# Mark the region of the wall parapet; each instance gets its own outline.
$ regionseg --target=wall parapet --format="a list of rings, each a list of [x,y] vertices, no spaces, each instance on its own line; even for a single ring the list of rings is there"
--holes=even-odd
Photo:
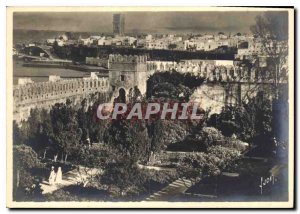
[[[182,62],[176,63],[178,62],[164,61],[148,61],[146,66],[148,71],[156,72],[175,71],[182,73],[192,73],[201,77],[205,79],[206,82],[238,82],[245,83],[243,82],[256,83],[274,83],[275,79],[271,77],[271,72],[267,70],[260,70],[252,68],[251,69],[245,66],[235,65],[217,65],[210,63],[206,63],[205,61],[201,62]],[[279,79],[279,83],[287,83],[286,79]]]
[[[148,56],[146,55],[126,55],[114,54],[110,54],[109,57],[109,63],[135,63],[133,64],[142,63],[146,63],[148,59]]]
[[[38,82],[28,84],[20,85],[15,85],[13,88],[14,108],[18,108],[18,106],[36,103],[45,100],[54,99],[52,100],[66,98],[70,96],[82,94],[86,93],[103,92],[108,92],[110,89],[109,80],[105,76],[101,78],[97,78],[67,79],[62,79],[58,81]]]

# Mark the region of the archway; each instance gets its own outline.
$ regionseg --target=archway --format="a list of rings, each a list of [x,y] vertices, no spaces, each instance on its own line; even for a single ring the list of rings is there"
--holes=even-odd
[[[124,89],[122,88],[120,88],[119,90],[119,94],[118,98],[119,96],[119,101],[123,103],[126,103],[126,93]]]

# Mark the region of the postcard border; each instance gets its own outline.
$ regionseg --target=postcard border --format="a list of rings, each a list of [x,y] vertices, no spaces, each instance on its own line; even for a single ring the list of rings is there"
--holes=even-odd
[[[295,85],[294,78],[294,8],[266,8],[262,7],[258,8],[248,7],[250,8],[242,7],[160,7],[93,7],[43,7],[7,7],[7,27],[6,66],[7,66],[6,73],[7,76],[6,81],[7,88],[6,94],[7,98],[6,113],[7,142],[6,161],[7,159],[6,168],[7,178],[6,191],[6,203],[8,208],[293,208],[294,206],[294,130],[294,89]],[[12,90],[13,86],[12,53],[13,41],[13,13],[16,12],[112,12],[114,11],[120,11],[124,12],[137,11],[183,11],[189,12],[196,11],[228,11],[288,11],[289,17],[289,90],[289,180],[288,184],[289,198],[288,202],[19,202],[13,201],[12,193],[13,187],[12,180],[13,172],[12,168],[13,166],[12,162],[13,158],[12,150],[13,146],[12,140],[13,96]]]

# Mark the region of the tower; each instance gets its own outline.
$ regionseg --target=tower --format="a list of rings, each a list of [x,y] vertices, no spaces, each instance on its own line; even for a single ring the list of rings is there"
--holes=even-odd
[[[116,35],[124,35],[125,19],[125,18],[124,14],[113,14],[113,34]]]
[[[142,94],[146,94],[146,85],[148,77],[150,74],[147,68],[147,55],[138,55],[140,56],[134,55],[135,56],[129,55],[120,55],[110,54],[109,57],[109,81],[113,92],[113,96],[117,96],[120,91],[120,89],[125,96],[125,100],[131,90],[135,88],[139,90]]]

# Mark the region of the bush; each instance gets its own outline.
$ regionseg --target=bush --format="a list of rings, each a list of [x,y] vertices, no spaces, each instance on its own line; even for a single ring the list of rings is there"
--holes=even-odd
[[[240,152],[241,152],[245,151],[248,147],[249,146],[248,143],[246,143],[240,140],[236,139],[228,138],[230,139],[227,139],[217,144],[218,145],[224,147],[235,149]]]
[[[189,100],[190,96],[192,95],[193,91],[203,83],[204,79],[199,76],[194,75],[189,73],[183,74],[176,71],[168,72],[159,72],[152,75],[147,81],[147,97],[150,98],[153,96],[157,98],[163,97],[172,99],[183,100],[181,99]]]
[[[127,192],[138,187],[142,187],[143,184],[146,178],[145,176],[137,166],[136,164],[132,164],[130,161],[122,159],[121,159],[116,162],[107,164],[104,169],[104,173],[100,176],[100,181],[99,179],[100,184],[103,184],[108,186],[108,191],[112,189],[113,188],[117,189],[117,194],[119,197],[122,196],[127,195]]]
[[[215,145],[219,142],[224,141],[224,137],[221,133],[220,131],[215,128],[211,127],[204,127],[199,131],[195,130],[195,132],[191,134],[186,136],[186,138],[182,141],[175,144],[172,144],[168,146],[168,150],[175,151],[181,151],[190,152],[194,151],[201,152],[205,152],[210,146]]]
[[[194,153],[188,155],[182,158],[178,167],[177,170],[179,177],[184,177],[187,179],[191,180],[192,183],[196,183],[203,178],[213,176],[219,175],[227,166],[231,164],[235,161],[240,157],[240,153],[235,149],[218,146],[213,146],[208,149],[206,153],[202,152]]]
[[[144,172],[146,176],[148,181],[152,181],[163,184],[164,183],[169,183],[177,179],[178,177],[178,175],[176,171],[172,171],[162,170],[161,171],[155,170],[148,170]]]
[[[14,199],[19,201],[34,200],[42,200],[42,196],[40,187],[40,183],[44,177],[44,173],[42,173],[45,169],[43,164],[39,160],[37,157],[37,153],[30,147],[25,145],[18,145],[13,147],[14,169],[14,177],[13,175],[14,183],[13,181],[14,187]]]
[[[79,201],[78,197],[75,195],[69,194],[71,193],[62,189],[60,189],[55,191],[51,194],[49,194],[45,195],[46,201]]]

